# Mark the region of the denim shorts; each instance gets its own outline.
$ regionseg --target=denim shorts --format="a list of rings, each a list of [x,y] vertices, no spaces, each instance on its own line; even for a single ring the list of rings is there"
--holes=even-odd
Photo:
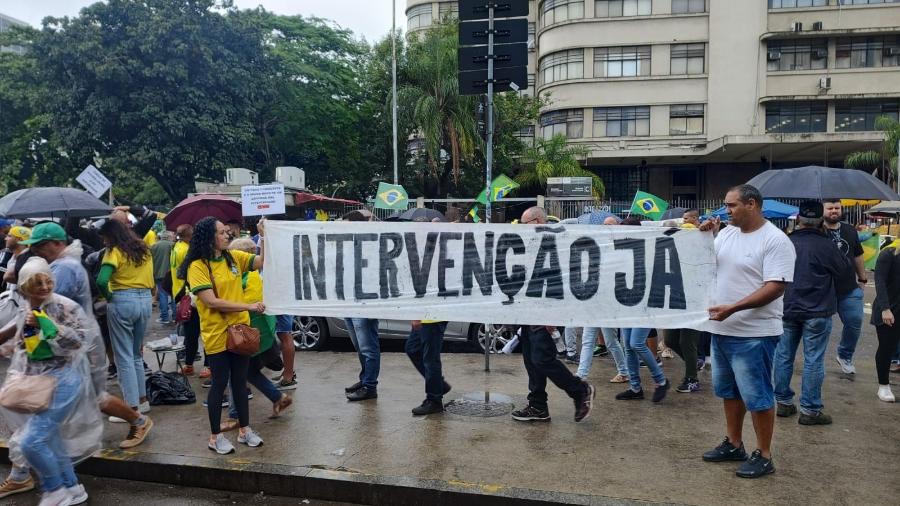
[[[765,411],[775,406],[775,400],[773,380],[773,365],[774,353],[780,336],[755,337],[733,337],[712,334],[712,371],[715,396],[725,399],[742,399],[748,410],[752,412]]]
[[[288,332],[292,332],[293,328],[293,315],[276,315],[276,333]]]

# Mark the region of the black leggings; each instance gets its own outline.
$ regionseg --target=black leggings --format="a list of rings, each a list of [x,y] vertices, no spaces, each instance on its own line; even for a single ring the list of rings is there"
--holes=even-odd
[[[186,358],[185,363],[191,366],[195,363],[199,352],[200,330],[200,322],[199,315],[196,308],[192,308],[190,320],[183,322],[183,330],[185,337],[185,352]],[[208,360],[204,358],[204,365],[208,367]]]
[[[207,358],[212,375],[212,382],[207,399],[211,433],[217,435],[220,431],[220,426],[222,409],[221,405],[223,400],[225,390],[230,380],[232,392],[247,392],[247,380],[250,357],[236,354],[226,351],[214,354],[208,354]],[[249,409],[247,395],[236,395],[230,401],[235,404],[238,413],[239,427],[249,427]]]
[[[879,385],[889,385],[889,371],[891,359],[896,352],[900,338],[900,323],[895,323],[893,326],[881,325],[876,326],[877,337],[879,342],[875,357],[875,362],[878,381]]]

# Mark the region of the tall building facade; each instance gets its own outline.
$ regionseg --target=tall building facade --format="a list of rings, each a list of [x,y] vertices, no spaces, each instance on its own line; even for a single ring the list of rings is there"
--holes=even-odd
[[[28,26],[28,24],[4,14],[0,13],[0,33],[8,30],[14,26]],[[6,51],[19,53],[23,53],[24,49],[18,46],[0,46],[0,51]]]
[[[866,149],[880,149],[884,135],[874,129],[875,118],[882,115],[897,119],[900,106],[900,0],[546,0],[530,2],[535,37],[529,73],[535,75],[534,93],[550,94],[551,104],[544,109],[534,135],[547,137],[560,133],[590,151],[585,165],[605,179],[608,199],[630,199],[639,188],[671,200],[718,199],[729,185],[741,183],[765,169],[809,164],[840,166],[848,153]],[[409,31],[423,29],[440,18],[442,12],[452,16],[452,2],[408,1]]]

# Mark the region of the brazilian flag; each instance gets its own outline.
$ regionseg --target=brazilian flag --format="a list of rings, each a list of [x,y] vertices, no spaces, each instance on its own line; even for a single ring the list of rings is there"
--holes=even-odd
[[[665,212],[668,208],[668,203],[656,196],[646,192],[638,191],[634,198],[630,213],[644,215],[656,221],[660,220]]]
[[[27,355],[32,360],[37,361],[48,360],[54,357],[54,353],[46,341],[55,338],[58,332],[57,327],[45,312],[41,310],[34,310],[33,312],[38,324],[37,328],[32,335],[23,339]]]
[[[508,196],[510,192],[520,187],[520,185],[502,173],[492,181],[490,189],[491,201],[498,201]],[[487,189],[485,189],[476,197],[476,201],[483,205],[487,205]]]
[[[862,248],[863,246],[865,269],[870,270],[874,270],[876,261],[879,253],[880,253],[880,244],[881,236],[876,233],[866,238],[860,237],[861,244]]]
[[[374,207],[379,209],[406,210],[408,206],[408,194],[402,185],[392,185],[384,182],[380,182],[376,194],[375,203]]]

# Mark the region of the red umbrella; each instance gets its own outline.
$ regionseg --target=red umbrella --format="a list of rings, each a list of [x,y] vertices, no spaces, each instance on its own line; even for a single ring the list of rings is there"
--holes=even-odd
[[[234,221],[242,222],[243,218],[241,205],[237,202],[226,196],[218,194],[199,194],[188,198],[179,203],[168,213],[164,219],[167,229],[175,231],[179,225],[186,224],[194,225],[205,217],[212,216],[223,222]]]

